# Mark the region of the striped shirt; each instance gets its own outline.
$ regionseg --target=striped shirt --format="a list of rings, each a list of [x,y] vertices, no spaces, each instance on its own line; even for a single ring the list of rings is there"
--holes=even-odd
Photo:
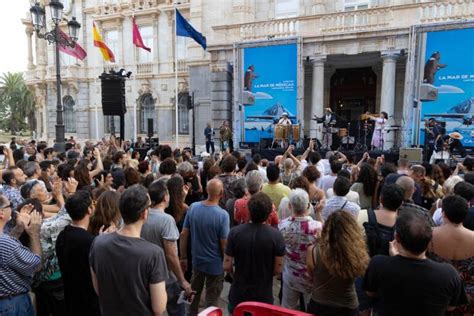
[[[25,247],[17,240],[5,234],[0,234],[0,298],[2,297],[21,294],[31,290],[32,277],[35,272],[41,265],[41,259],[39,255],[35,254]]]

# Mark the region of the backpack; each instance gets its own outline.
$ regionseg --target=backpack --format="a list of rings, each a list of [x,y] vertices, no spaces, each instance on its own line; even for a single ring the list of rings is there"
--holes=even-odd
[[[375,212],[371,209],[367,209],[368,218],[368,222],[363,223],[366,235],[370,258],[376,255],[389,255],[389,244],[394,238],[394,227],[390,228],[383,226],[379,226],[379,225],[376,219]]]

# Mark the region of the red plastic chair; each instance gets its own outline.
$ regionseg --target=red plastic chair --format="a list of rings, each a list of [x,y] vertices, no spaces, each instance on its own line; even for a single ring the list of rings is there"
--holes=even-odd
[[[254,302],[243,302],[234,309],[233,316],[244,316],[244,313],[249,313],[256,316],[310,316],[313,314],[310,314],[285,308],[264,303]]]
[[[223,314],[222,310],[220,308],[216,307],[209,307],[199,313],[198,316],[222,316]]]

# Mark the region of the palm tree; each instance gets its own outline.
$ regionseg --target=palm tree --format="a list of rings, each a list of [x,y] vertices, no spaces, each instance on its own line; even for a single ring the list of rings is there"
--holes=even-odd
[[[34,115],[35,107],[34,96],[28,89],[25,83],[22,73],[12,73],[8,72],[0,77],[0,124],[5,128],[9,130],[13,133],[25,128],[34,129]]]

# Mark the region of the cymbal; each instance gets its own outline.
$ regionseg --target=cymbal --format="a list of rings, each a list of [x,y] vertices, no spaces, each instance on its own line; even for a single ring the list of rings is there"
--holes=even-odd
[[[361,120],[365,120],[370,119],[371,114],[369,114],[363,113],[365,114],[361,114],[360,117]]]

